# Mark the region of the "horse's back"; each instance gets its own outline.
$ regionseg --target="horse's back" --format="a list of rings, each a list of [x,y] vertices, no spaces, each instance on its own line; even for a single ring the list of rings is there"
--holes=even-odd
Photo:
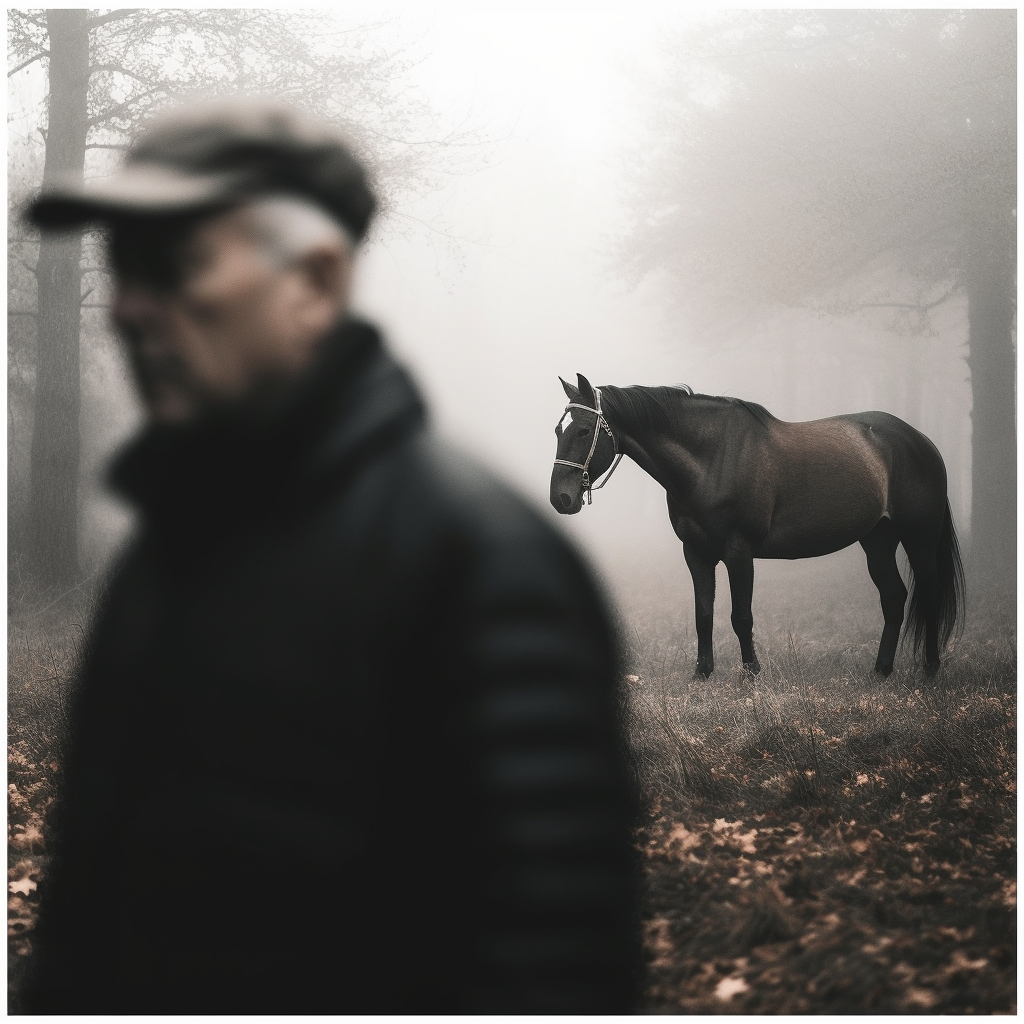
[[[947,480],[944,462],[934,443],[924,434],[905,421],[891,414],[878,411],[871,411],[835,417],[858,425],[865,432],[864,436],[885,459],[888,468],[890,500],[896,515],[911,513],[916,505],[923,503],[930,507],[936,503],[945,504]]]
[[[877,410],[842,415],[830,418],[835,420],[855,423],[866,429],[870,437],[889,448],[894,453],[942,465],[941,456],[933,443],[927,436],[905,421],[892,414]]]
[[[904,473],[931,475],[939,479],[945,489],[945,468],[940,453],[929,438],[905,421],[889,413],[878,411],[866,411],[801,422],[775,421],[790,436],[789,444],[799,450],[826,452],[842,461],[855,458],[872,465],[881,459],[889,475]]]

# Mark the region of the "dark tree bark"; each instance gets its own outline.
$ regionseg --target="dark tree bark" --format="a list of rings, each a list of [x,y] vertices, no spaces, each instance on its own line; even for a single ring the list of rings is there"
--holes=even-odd
[[[970,563],[976,577],[1008,594],[1014,591],[1016,568],[1016,465],[1015,360],[1012,335],[1015,314],[1014,263],[1011,250],[1001,260],[997,255],[977,259],[967,277],[969,312],[969,363],[973,399],[972,422],[972,498]]]
[[[80,385],[79,354],[81,305],[81,232],[70,232],[57,236],[43,234],[36,271],[38,286],[38,356],[33,437],[31,455],[30,558],[43,586],[72,583],[79,573],[77,537]],[[60,174],[83,177],[87,129],[87,104],[89,69],[89,39],[86,10],[49,10],[46,14],[49,43],[49,96],[44,171],[44,184]]]

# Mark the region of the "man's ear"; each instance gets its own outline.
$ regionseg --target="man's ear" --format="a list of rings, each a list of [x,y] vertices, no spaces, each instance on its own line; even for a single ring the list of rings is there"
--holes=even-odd
[[[570,384],[559,376],[560,381],[566,394],[570,401],[575,400],[579,397],[579,391],[575,386]]]

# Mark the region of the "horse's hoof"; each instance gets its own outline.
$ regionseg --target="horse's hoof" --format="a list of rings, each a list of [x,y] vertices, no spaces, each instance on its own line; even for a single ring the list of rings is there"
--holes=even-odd
[[[744,672],[750,675],[757,675],[761,669],[759,662],[756,658],[752,662],[743,662],[743,668]]]
[[[935,676],[939,670],[941,662],[937,660],[933,663],[925,663],[924,670],[926,676],[931,677]]]
[[[884,678],[889,676],[893,670],[893,666],[891,664],[885,665],[886,664],[876,664],[874,667],[874,672],[878,675]]]
[[[698,663],[694,670],[693,679],[696,680],[705,680],[713,673],[714,667],[713,665],[702,665]]]

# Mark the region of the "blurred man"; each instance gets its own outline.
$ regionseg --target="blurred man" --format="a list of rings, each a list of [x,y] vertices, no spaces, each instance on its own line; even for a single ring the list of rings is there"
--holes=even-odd
[[[371,326],[348,313],[353,257],[376,205],[363,171],[333,130],[274,104],[233,102],[182,109],[157,122],[132,149],[121,173],[98,183],[47,188],[30,211],[47,230],[91,222],[107,226],[115,285],[113,312],[148,413],[148,428],[114,467],[114,484],[140,508],[142,528],[112,578],[84,669],[38,932],[38,965],[26,1008],[32,1013],[623,1013],[634,1005],[637,960],[631,790],[618,714],[616,649],[602,604],[578,559],[527,504],[429,432],[418,392]]]

